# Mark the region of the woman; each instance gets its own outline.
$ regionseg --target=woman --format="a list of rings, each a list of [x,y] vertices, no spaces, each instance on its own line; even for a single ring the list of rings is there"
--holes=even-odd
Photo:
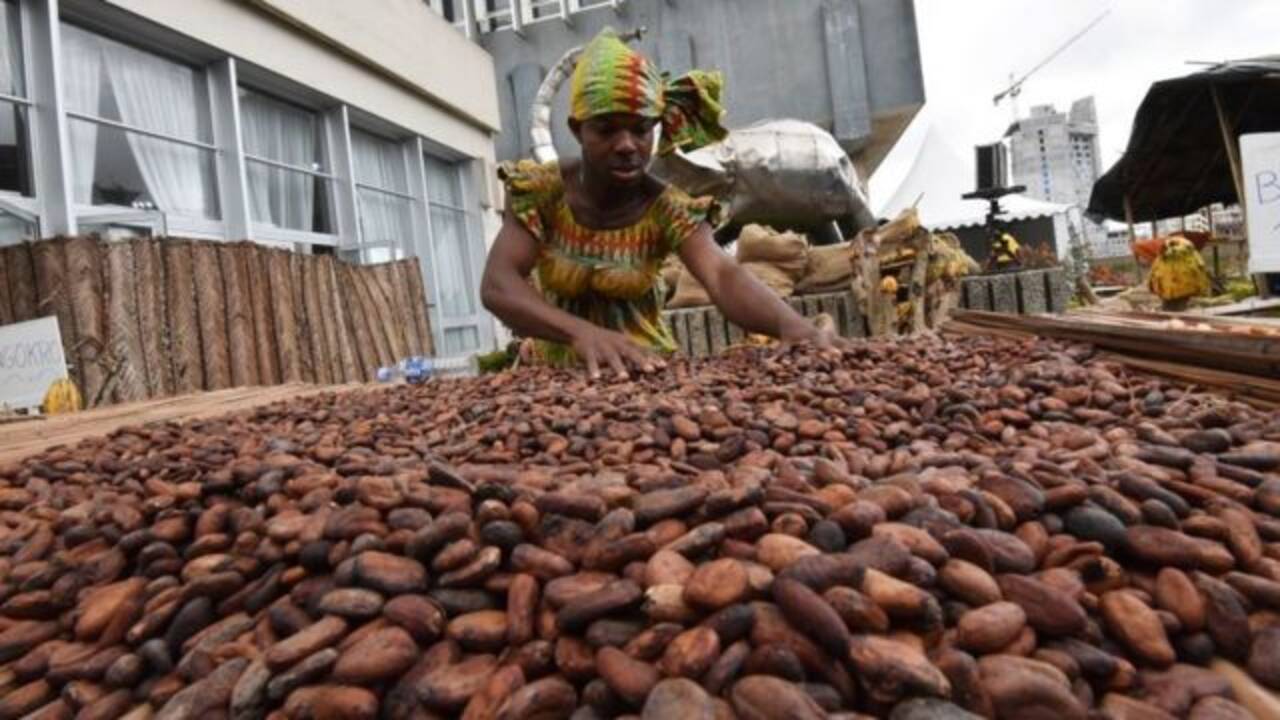
[[[661,130],[660,153],[694,149],[723,138],[720,74],[695,72],[673,81],[666,80],[647,59],[623,43],[612,30],[605,30],[585,48],[572,75],[570,128],[582,147],[581,161],[538,165],[530,161],[503,165],[499,172],[507,188],[508,208],[485,269],[481,292],[483,304],[517,333],[537,339],[535,351],[540,361],[560,366],[584,363],[593,378],[608,367],[625,379],[629,368],[646,372],[662,366],[662,357],[676,351],[675,342],[661,315],[663,296],[659,270],[666,256],[675,252],[729,320],[747,331],[790,341],[832,344],[831,334],[812,325],[729,257],[715,244],[711,230],[719,209],[710,198],[693,198],[647,173],[656,131]],[[535,271],[536,289],[525,279]]]

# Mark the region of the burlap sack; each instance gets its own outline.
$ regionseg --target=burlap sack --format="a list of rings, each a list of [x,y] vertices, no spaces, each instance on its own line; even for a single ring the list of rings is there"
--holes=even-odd
[[[802,234],[791,232],[779,232],[767,226],[752,224],[744,227],[737,241],[736,257],[740,263],[770,263],[786,273],[792,281],[797,281],[803,277],[807,265],[809,248],[806,237]]]
[[[795,283],[791,276],[773,263],[759,262],[743,262],[742,266],[772,290],[780,297],[785,298],[794,294]]]
[[[676,309],[711,305],[711,299],[705,289],[687,268],[682,267],[678,279],[675,284],[675,293],[666,306],[671,309]]]
[[[852,245],[847,242],[834,245],[809,248],[806,271],[796,288],[801,293],[817,292],[848,284],[852,276],[854,255]]]

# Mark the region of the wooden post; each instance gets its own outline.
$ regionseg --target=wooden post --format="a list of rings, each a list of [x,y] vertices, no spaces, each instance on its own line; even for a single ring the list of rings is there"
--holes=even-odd
[[[1234,129],[1230,127],[1225,112],[1218,86],[1211,84],[1211,92],[1232,175],[1233,183],[1236,191],[1237,201],[1243,209],[1243,173],[1234,134]]]
[[[216,247],[221,271],[223,275],[231,376],[234,386],[257,385],[261,383],[258,366],[251,289],[249,282],[249,271],[246,258],[251,248],[238,244],[220,244]]]
[[[20,243],[0,250],[4,257],[7,270],[7,287],[14,322],[20,322],[37,318],[38,295],[32,256],[32,243]]]
[[[282,250],[268,250],[266,260],[270,279],[274,329],[282,378],[285,383],[298,383],[304,380],[301,342],[295,307],[292,274],[290,268],[289,253]]]
[[[193,261],[190,241],[167,239],[161,245],[163,251],[168,344],[166,355],[172,363],[173,390],[177,394],[191,393],[203,389],[204,360],[201,351],[200,323],[196,302],[196,293],[193,275]]]
[[[1126,193],[1124,197],[1124,208],[1126,221],[1128,230],[1129,240],[1131,247],[1136,243],[1136,234],[1132,204],[1130,195]]]
[[[354,341],[354,354],[359,367],[360,380],[372,381],[380,364],[378,347],[373,338],[376,333],[372,329],[365,310],[358,276],[360,268],[346,263],[339,264],[341,294],[344,299],[345,313],[351,328]]]
[[[303,273],[303,256],[295,252],[288,252],[287,257],[293,296],[294,321],[298,339],[298,345],[303,381],[310,383],[319,383],[316,367],[310,320],[307,310],[306,294]]]
[[[218,258],[218,246],[210,241],[195,241],[192,246],[193,275],[199,319],[200,345],[204,359],[205,378],[204,390],[224,389],[232,386],[232,375],[223,277]]]
[[[115,395],[117,400],[125,402],[146,399],[149,395],[150,383],[142,341],[136,290],[140,284],[135,265],[134,254],[135,242],[117,242],[106,245],[107,285],[108,292],[107,315],[108,343],[112,354],[123,355],[124,364],[120,368],[120,375],[117,379]]]
[[[102,302],[104,297],[98,241],[94,237],[80,236],[65,240],[67,272],[71,308],[75,318],[77,354],[82,367],[83,386],[82,391],[86,407],[91,407],[102,403],[107,398],[103,395],[108,373],[109,352],[106,345],[105,314]]]
[[[325,330],[324,314],[320,299],[320,290],[318,286],[318,267],[313,256],[298,256],[302,291],[302,305],[305,310],[307,321],[307,336],[312,352],[314,381],[320,384],[332,384],[334,380],[331,361],[337,356],[330,350]]]
[[[1214,279],[1219,282],[1222,282],[1219,249],[1219,244],[1216,239],[1216,231],[1212,206],[1207,208],[1209,230],[1210,242],[1212,245],[1212,252]]]
[[[134,259],[139,331],[147,370],[148,385],[147,390],[149,397],[162,397],[176,394],[175,385],[171,328],[168,323],[166,276],[160,240],[152,239],[141,239],[134,242]]]
[[[251,242],[245,244],[245,250],[252,309],[259,380],[268,385],[279,384],[283,381],[281,372],[277,347],[279,341],[275,330],[269,262],[269,254],[265,248]]]
[[[15,322],[12,308],[12,304],[9,297],[9,290],[11,283],[9,276],[7,262],[8,259],[4,253],[0,251],[0,326],[10,324]]]

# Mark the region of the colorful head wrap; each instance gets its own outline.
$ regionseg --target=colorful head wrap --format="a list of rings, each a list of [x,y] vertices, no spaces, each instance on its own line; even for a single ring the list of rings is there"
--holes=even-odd
[[[676,150],[693,150],[725,138],[727,131],[720,123],[725,112],[720,102],[723,80],[721,73],[694,70],[672,81],[660,73],[650,60],[624,43],[611,28],[606,28],[584,48],[573,74],[571,86],[571,118],[580,121],[610,113],[625,113],[658,119],[663,127],[659,153],[664,155]]]

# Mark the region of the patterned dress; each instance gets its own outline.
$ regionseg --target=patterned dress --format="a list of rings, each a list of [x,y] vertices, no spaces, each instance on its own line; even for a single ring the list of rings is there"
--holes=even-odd
[[[506,186],[509,209],[539,244],[534,276],[535,283],[545,299],[555,307],[602,327],[624,333],[638,344],[665,355],[677,350],[671,331],[661,316],[665,293],[660,274],[661,263],[705,222],[716,223],[719,209],[711,197],[694,198],[669,184],[635,224],[622,228],[599,230],[585,227],[576,220],[566,198],[564,181],[558,163],[537,164],[528,160],[501,165],[499,175]],[[573,350],[564,344],[539,340],[536,347],[541,360],[556,366],[575,364],[579,360]]]

